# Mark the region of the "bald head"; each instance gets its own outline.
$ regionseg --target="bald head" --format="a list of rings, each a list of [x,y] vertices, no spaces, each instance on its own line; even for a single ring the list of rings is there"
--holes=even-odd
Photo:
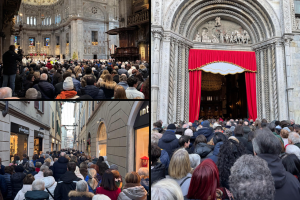
[[[12,89],[8,87],[2,87],[4,88],[0,88],[0,99],[3,99],[12,97]]]
[[[48,79],[48,75],[44,73],[43,73],[40,78],[40,80],[42,80],[46,81]]]

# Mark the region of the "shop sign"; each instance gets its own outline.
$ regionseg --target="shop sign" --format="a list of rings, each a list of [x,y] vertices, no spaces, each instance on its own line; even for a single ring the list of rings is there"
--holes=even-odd
[[[141,107],[135,121],[134,126],[135,129],[147,126],[149,126],[149,101],[145,101]]]
[[[44,138],[44,133],[34,130],[34,137],[43,138]]]
[[[11,122],[11,132],[16,133],[26,134],[29,135],[29,128],[15,123]]]

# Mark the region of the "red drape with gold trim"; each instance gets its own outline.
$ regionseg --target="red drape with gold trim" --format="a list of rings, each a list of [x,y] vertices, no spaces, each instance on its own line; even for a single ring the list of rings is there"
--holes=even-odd
[[[201,67],[217,61],[231,63],[240,67],[245,70],[247,96],[247,100],[248,108],[249,118],[255,120],[257,117],[256,91],[256,84],[255,73],[257,70],[256,63],[256,59],[255,52],[233,51],[209,50],[201,50],[191,49],[189,52],[189,75],[190,81],[189,120],[191,123],[198,119],[200,109],[201,93]]]

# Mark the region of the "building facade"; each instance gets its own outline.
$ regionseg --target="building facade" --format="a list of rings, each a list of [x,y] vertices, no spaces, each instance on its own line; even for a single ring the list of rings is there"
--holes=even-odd
[[[140,159],[145,156],[149,158],[148,154],[149,146],[149,101],[141,102],[120,102],[95,101],[91,102],[83,102],[77,103],[79,120],[74,123],[78,122],[79,126],[78,149],[87,154],[93,156],[107,156],[109,164],[114,164],[118,165],[120,173],[125,178],[126,173],[132,171],[136,171],[142,166],[142,162],[146,162],[146,166],[149,167],[147,161],[143,161]],[[75,111],[73,115],[77,115]]]
[[[300,60],[300,29],[299,22],[300,6],[298,0],[259,0],[247,1],[239,0],[235,1],[181,0],[152,0],[151,17],[152,69],[151,104],[151,121],[156,121],[160,119],[165,123],[170,123],[181,120],[188,121],[190,104],[189,95],[190,84],[189,71],[189,50],[194,49],[224,50],[235,51],[255,51],[257,66],[256,81],[256,96],[258,118],[265,118],[269,121],[275,120],[295,119],[296,123],[300,121],[300,104],[298,100],[300,96],[299,64]]]
[[[63,104],[62,102],[56,101],[49,101],[48,103],[50,106],[50,113],[51,117],[50,120],[50,125],[51,125],[49,138],[50,146],[50,151],[59,151],[61,148],[62,141],[61,134],[61,115],[62,111],[61,107]]]
[[[21,158],[24,153],[28,155],[30,160],[34,154],[39,154],[42,152],[51,151],[51,143],[50,137],[60,142],[60,140],[52,136],[52,128],[49,124],[51,121],[52,113],[50,109],[50,102],[44,101],[2,101],[0,104],[0,110],[4,111],[0,118],[0,144],[1,148],[0,152],[0,156],[4,165],[7,166],[13,160],[13,156],[16,154]]]
[[[35,58],[39,57],[56,56],[65,59],[71,59],[75,55],[79,59],[108,59],[110,54],[109,48],[113,45],[119,45],[118,37],[106,34],[107,31],[119,27],[118,14],[118,1],[99,0],[95,1],[89,0],[51,0],[47,1],[43,0],[23,0],[18,13],[14,19],[14,26],[16,30],[21,24],[24,30],[18,35],[11,35],[9,43],[19,46],[24,50],[24,55],[28,55],[32,54]]]

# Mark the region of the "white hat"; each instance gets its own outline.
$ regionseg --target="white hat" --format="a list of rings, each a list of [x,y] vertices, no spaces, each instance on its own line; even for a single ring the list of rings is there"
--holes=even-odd
[[[73,81],[71,77],[68,77],[64,80],[63,85],[63,89],[67,91],[69,90],[73,90],[74,88]]]
[[[186,129],[184,135],[186,135],[192,137],[193,135],[193,131],[190,129]]]

